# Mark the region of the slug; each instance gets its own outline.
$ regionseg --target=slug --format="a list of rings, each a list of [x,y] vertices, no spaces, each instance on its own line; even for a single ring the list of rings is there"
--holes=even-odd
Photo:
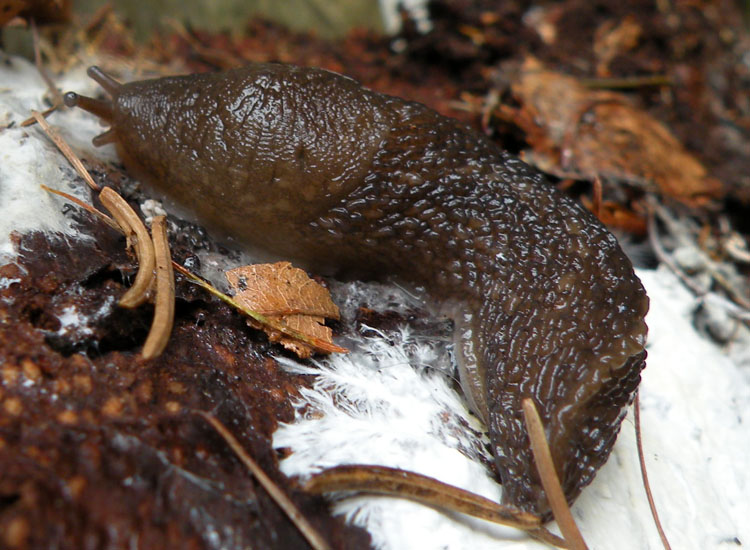
[[[460,122],[440,115],[424,105],[371,91],[349,78],[325,70],[277,64],[256,64],[226,72],[173,77],[120,84],[94,66],[88,72],[111,96],[111,100],[92,99],[70,92],[64,97],[67,106],[80,106],[112,125],[94,144],[114,142],[127,166],[195,213],[205,223],[277,255],[299,259],[316,270],[344,269],[370,278],[390,274],[423,286],[456,315],[461,386],[472,409],[486,422],[506,504],[549,520],[550,512],[533,460],[524,426],[521,399],[531,397],[540,411],[565,496],[571,504],[609,455],[645,364],[648,298],[629,261],[614,238],[591,213],[544,181],[541,174]]]

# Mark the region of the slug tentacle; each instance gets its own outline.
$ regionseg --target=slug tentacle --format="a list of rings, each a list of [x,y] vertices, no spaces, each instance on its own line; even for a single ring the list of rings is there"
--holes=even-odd
[[[461,335],[461,353],[475,365],[465,365],[461,383],[473,407],[487,423],[506,503],[547,520],[551,514],[534,463],[524,425],[522,399],[532,398],[546,427],[552,456],[567,499],[572,502],[607,459],[645,364],[647,296],[631,265],[614,238],[591,213],[544,181],[542,175],[475,131],[420,104],[373,92],[352,80],[327,71],[272,64],[255,64],[231,71],[119,84],[95,67],[88,72],[112,97],[112,103],[66,93],[66,105],[78,105],[111,123],[113,132],[97,137],[96,145],[116,139],[124,162],[201,217],[202,221],[254,246],[263,247],[278,255],[303,261],[318,272],[336,269],[373,278],[388,273],[427,287],[438,301],[465,306]]]
[[[114,118],[112,101],[106,100],[100,100],[80,95],[74,92],[67,92],[64,96],[64,102],[67,107],[79,107],[93,114],[106,122],[111,124]]]
[[[90,66],[87,71],[87,75],[94,80],[111,96],[115,96],[120,89],[122,85],[102,70],[97,66]]]
[[[92,139],[92,143],[97,147],[112,143],[117,143],[117,136],[116,132],[112,129],[110,129],[96,136]]]
[[[64,95],[64,101],[65,105],[71,108],[77,106],[93,114],[109,124],[114,123],[114,110],[112,100],[100,100],[77,94],[74,92],[69,92]],[[87,75],[99,84],[111,98],[115,98],[123,86],[96,66],[91,66],[87,71]],[[116,137],[110,134],[110,132],[105,132],[95,138],[94,145],[98,146],[116,141]]]

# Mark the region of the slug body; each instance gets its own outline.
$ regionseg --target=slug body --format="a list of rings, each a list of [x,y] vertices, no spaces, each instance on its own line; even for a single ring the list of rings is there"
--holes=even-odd
[[[119,85],[94,67],[90,72],[112,95],[112,104],[68,94],[65,102],[83,107],[110,121],[113,129],[98,142],[115,141],[124,160],[210,225],[281,255],[302,259],[315,269],[348,268],[362,275],[394,274],[423,286],[447,306],[461,305],[457,328],[462,386],[473,409],[487,422],[506,503],[548,519],[550,511],[534,465],[524,425],[521,400],[531,396],[543,418],[553,458],[567,498],[571,503],[607,458],[645,365],[647,296],[630,263],[611,234],[590,213],[543,181],[542,175],[469,128],[420,104],[366,90],[353,80],[327,71],[272,64],[258,64],[227,72],[157,79]]]

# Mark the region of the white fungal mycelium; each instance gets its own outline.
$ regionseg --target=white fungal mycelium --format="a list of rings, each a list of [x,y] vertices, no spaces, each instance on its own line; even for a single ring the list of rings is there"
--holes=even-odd
[[[666,269],[638,272],[650,296],[648,360],[641,388],[641,413],[644,451],[654,497],[673,549],[733,548],[750,540],[750,500],[746,496],[750,481],[743,459],[750,450],[750,432],[745,427],[750,415],[750,387],[744,367],[731,361],[715,344],[696,332],[691,321],[696,301]],[[286,474],[303,477],[335,465],[356,463],[385,465],[418,472],[499,501],[502,492],[476,458],[475,431],[482,429],[454,391],[452,380],[430,366],[430,355],[439,341],[415,343],[405,327],[393,333],[363,338],[354,352],[310,365],[282,361],[286,369],[316,377],[313,388],[303,392],[295,422],[278,428],[274,445],[292,450],[281,466]],[[379,549],[539,549],[547,547],[508,529],[390,497],[354,496],[333,501],[335,512],[368,529]],[[663,547],[652,521],[639,471],[632,412],[627,417],[611,457],[573,507],[574,515],[591,549],[659,549]]]

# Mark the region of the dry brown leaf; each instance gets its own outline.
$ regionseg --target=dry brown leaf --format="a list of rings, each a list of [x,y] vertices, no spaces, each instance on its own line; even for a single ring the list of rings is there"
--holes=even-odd
[[[606,21],[596,30],[593,49],[598,61],[596,71],[598,76],[603,77],[610,76],[609,65],[615,57],[635,47],[642,33],[642,28],[633,15],[628,15],[619,22],[612,20]]]
[[[70,17],[72,2],[69,0],[0,0],[0,28],[10,21],[15,17],[19,16],[25,19],[34,18],[38,23],[55,22],[62,22],[67,21]]]
[[[13,19],[23,10],[27,7],[27,2],[23,0],[0,0],[0,28]]]
[[[339,308],[334,304],[327,289],[308,277],[304,271],[294,267],[288,262],[279,262],[274,264],[259,264],[239,267],[226,272],[227,279],[236,292],[235,300],[247,308],[282,322],[289,327],[306,335],[332,344],[332,330],[324,325],[326,318],[339,319]],[[259,324],[254,321],[247,321],[252,325],[265,331],[271,341],[278,342],[302,358],[312,356],[313,348],[299,340],[288,337],[273,329]]]
[[[657,191],[688,204],[697,205],[724,194],[721,182],[709,176],[705,168],[671,133],[665,126],[644,111],[633,106],[624,95],[612,92],[587,89],[574,78],[545,69],[535,58],[528,58],[511,89],[522,105],[520,110],[511,112],[507,107],[500,115],[511,119],[525,131],[533,152],[525,155],[527,160],[547,172],[563,177],[624,181],[651,191]]]
[[[616,228],[624,231],[629,234],[639,237],[644,237],[647,233],[647,221],[645,217],[636,212],[617,203],[610,201],[606,201],[602,203],[598,211],[595,211],[593,201],[583,195],[580,200],[588,209],[593,211],[603,224],[610,228]]]
[[[554,45],[557,41],[559,20],[561,16],[565,14],[566,6],[561,4],[548,4],[546,5],[537,5],[527,11],[524,17],[524,23],[535,30],[543,42],[547,45]]]

